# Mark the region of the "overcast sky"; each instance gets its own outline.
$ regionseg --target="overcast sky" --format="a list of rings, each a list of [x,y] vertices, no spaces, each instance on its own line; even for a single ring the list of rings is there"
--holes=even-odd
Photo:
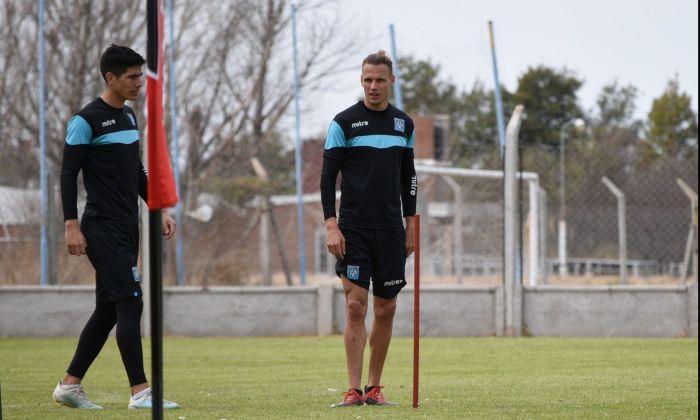
[[[336,81],[334,88],[309,103],[311,98],[302,97],[304,111],[303,136],[323,135],[334,115],[354,102],[362,92],[359,83],[359,66],[364,56],[382,47],[390,53],[389,24],[394,23],[399,56],[409,54],[419,59],[428,59],[441,66],[441,75],[463,89],[469,89],[476,80],[481,80],[489,89],[494,86],[491,58],[488,37],[488,21],[493,20],[501,84],[511,91],[516,90],[518,78],[530,67],[542,64],[558,69],[567,68],[585,82],[578,95],[584,110],[593,110],[597,96],[604,85],[616,80],[623,85],[632,84],[638,88],[637,118],[645,118],[655,97],[661,95],[669,79],[678,76],[681,90],[692,96],[693,109],[697,111],[698,83],[698,0],[589,0],[585,1],[549,0],[437,0],[423,1],[401,0],[349,0],[341,2],[341,14],[354,17],[352,26],[359,28],[361,52],[347,57],[351,64],[357,62],[358,72],[344,75]]]

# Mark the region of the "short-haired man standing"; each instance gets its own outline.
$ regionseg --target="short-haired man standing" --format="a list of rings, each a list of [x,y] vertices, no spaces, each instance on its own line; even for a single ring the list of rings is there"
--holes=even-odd
[[[124,101],[136,99],[143,84],[143,57],[128,47],[113,45],[105,50],[100,61],[100,70],[106,84],[102,94],[72,117],[68,122],[61,175],[61,190],[65,224],[65,239],[69,254],[77,256],[87,255],[96,272],[96,307],[81,333],[76,351],[64,377],[55,388],[52,398],[58,403],[72,408],[95,409],[103,408],[88,400],[81,383],[86,372],[101,350],[112,329],[116,324],[116,339],[131,388],[131,396],[127,408],[152,408],[151,391],[144,372],[140,325],[143,303],[137,262],[139,243],[138,197],[147,198],[147,178],[140,159],[138,126],[134,112]],[[78,221],[77,202],[77,175],[82,170],[87,197],[82,221]],[[164,210],[162,220],[162,232],[169,240],[175,233],[175,221]],[[178,408],[177,404],[164,400],[163,408]]]
[[[325,145],[320,187],[326,227],[328,250],[337,258],[336,271],[342,282],[346,300],[346,319],[344,335],[349,383],[349,391],[345,392],[343,401],[332,407],[359,405],[392,405],[383,396],[380,381],[392,334],[393,320],[396,308],[396,296],[405,285],[405,260],[414,250],[414,220],[416,205],[417,183],[414,165],[414,124],[406,114],[389,103],[389,92],[394,82],[392,63],[383,50],[366,57],[362,64],[361,84],[364,90],[364,100],[339,113],[331,123]],[[361,387],[364,349],[367,339],[365,324],[370,283],[372,283],[374,317],[369,337],[370,353],[368,382],[363,391]],[[338,172],[342,173],[340,208],[338,220],[335,211],[335,186]],[[404,229],[402,215],[406,222]]]

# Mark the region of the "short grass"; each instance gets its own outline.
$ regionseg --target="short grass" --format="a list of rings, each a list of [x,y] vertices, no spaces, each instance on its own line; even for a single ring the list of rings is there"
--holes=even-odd
[[[412,409],[412,339],[394,338],[383,378],[387,397],[401,405],[397,407],[358,407],[330,409],[330,404],[339,400],[347,385],[342,336],[327,337],[259,338],[196,338],[166,337],[165,342],[165,397],[180,403],[183,408],[166,412],[164,417],[172,419],[244,419],[267,418],[331,419],[416,418],[442,419],[651,418],[698,418],[698,339],[445,338],[425,338],[421,342],[420,408]],[[87,412],[56,406],[51,401],[51,393],[72,355],[77,339],[0,339],[0,384],[4,419],[114,419],[151,418],[151,412],[127,411],[128,390],[126,378],[114,340],[110,339],[83,382],[90,398],[106,408],[100,412]],[[145,340],[147,366],[151,349]]]

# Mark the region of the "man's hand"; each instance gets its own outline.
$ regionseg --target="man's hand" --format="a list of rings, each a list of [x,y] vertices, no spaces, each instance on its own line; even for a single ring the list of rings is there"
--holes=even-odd
[[[176,229],[176,224],[174,219],[170,215],[166,209],[162,209],[162,233],[168,241],[170,239],[174,236]]]
[[[86,254],[86,249],[87,247],[86,240],[80,229],[80,225],[77,219],[65,220],[65,239],[67,248],[70,255],[80,256]]]
[[[414,251],[415,249],[415,219],[412,215],[405,218],[406,224],[406,237],[405,250],[407,259]]]
[[[333,255],[339,260],[344,259],[346,249],[345,248],[345,239],[337,224],[336,218],[330,218],[325,221],[327,232],[327,245],[329,252]]]

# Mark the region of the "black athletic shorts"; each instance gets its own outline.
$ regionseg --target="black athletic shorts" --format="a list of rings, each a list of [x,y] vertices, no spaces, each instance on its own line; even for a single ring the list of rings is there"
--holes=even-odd
[[[371,281],[374,295],[382,298],[389,299],[394,298],[406,284],[405,277],[405,265],[406,257],[405,244],[406,240],[404,227],[400,227],[384,229],[373,229],[350,227],[340,227],[345,239],[346,251],[345,258],[336,262],[336,272],[338,276],[344,275],[350,281],[368,290]]]
[[[96,272],[96,303],[114,302],[130,298],[142,296],[141,277],[137,267],[137,260],[139,248],[139,236],[138,225],[125,224],[102,219],[84,218],[81,223],[81,230],[86,239],[87,245],[87,255]]]

